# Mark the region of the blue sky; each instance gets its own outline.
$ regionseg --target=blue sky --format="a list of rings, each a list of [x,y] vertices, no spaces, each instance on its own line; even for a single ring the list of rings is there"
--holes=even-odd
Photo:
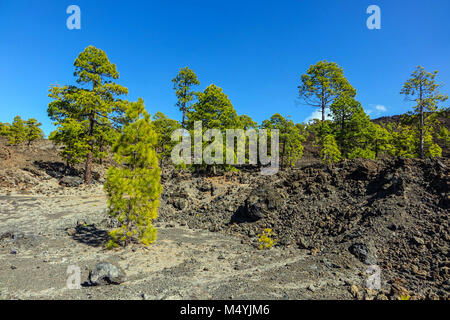
[[[93,45],[105,51],[120,73],[119,83],[129,88],[128,100],[143,98],[150,113],[161,111],[169,116],[181,120],[181,115],[174,105],[176,101],[172,87],[171,80],[182,67],[188,66],[196,72],[201,83],[200,90],[213,83],[223,88],[239,114],[248,114],[259,123],[277,112],[301,122],[308,118],[315,109],[299,104],[297,88],[301,74],[312,64],[324,59],[336,62],[344,68],[345,75],[358,92],[357,98],[372,117],[405,113],[412,107],[399,94],[402,85],[417,65],[423,65],[428,71],[439,70],[439,81],[447,84],[442,91],[450,93],[450,29],[449,24],[450,0],[393,0],[266,1],[260,0],[192,1],[132,1],[99,0],[91,1],[43,1],[1,0],[0,5],[0,80],[1,95],[0,122],[10,122],[17,113],[25,118],[34,117],[41,121],[47,135],[53,128],[46,111],[49,100],[47,96],[50,84],[74,84],[73,63],[79,52],[89,45]],[[68,30],[66,26],[66,8],[73,3],[81,8],[81,30]],[[368,30],[366,9],[373,3],[381,8],[381,30]]]

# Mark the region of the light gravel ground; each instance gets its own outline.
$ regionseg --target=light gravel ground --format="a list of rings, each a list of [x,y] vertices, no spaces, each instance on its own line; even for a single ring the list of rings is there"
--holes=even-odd
[[[295,248],[274,248],[270,250],[258,250],[252,246],[241,243],[239,236],[191,229],[187,227],[175,226],[169,221],[158,223],[158,241],[146,248],[136,245],[115,250],[105,250],[103,245],[107,228],[106,198],[99,186],[87,189],[55,192],[49,195],[8,193],[0,196],[0,299],[247,299],[352,299],[349,289],[351,284],[362,285],[364,281],[362,265],[345,265],[338,253],[324,257],[320,255],[311,255],[309,251]],[[126,271],[127,281],[119,285],[91,287],[83,286],[79,289],[68,289],[66,284],[68,276],[67,269],[71,264],[81,268],[81,282],[87,281],[89,270],[100,261],[107,261],[117,264]],[[86,232],[70,234],[70,228],[75,228],[80,220]]]

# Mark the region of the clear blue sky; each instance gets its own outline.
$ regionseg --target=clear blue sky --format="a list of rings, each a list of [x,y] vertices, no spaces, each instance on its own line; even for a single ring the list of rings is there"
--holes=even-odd
[[[104,50],[120,72],[119,83],[129,88],[129,101],[143,97],[150,114],[160,110],[172,118],[181,119],[180,114],[174,105],[176,101],[172,87],[171,80],[182,67],[188,66],[196,72],[201,83],[200,90],[213,83],[223,88],[239,114],[247,114],[259,122],[278,112],[300,123],[310,116],[314,109],[298,104],[297,91],[300,76],[311,65],[323,59],[336,62],[344,68],[345,74],[358,93],[357,97],[372,117],[404,113],[412,107],[399,94],[402,85],[417,65],[422,65],[428,70],[440,70],[439,80],[447,84],[443,91],[450,94],[450,1],[446,0],[340,0],[318,1],[309,0],[281,1],[248,0],[206,1],[195,0],[187,1],[132,1],[96,0],[46,1],[0,0],[0,77],[1,99],[0,122],[10,122],[17,113],[25,118],[34,117],[41,121],[47,134],[53,129],[46,112],[49,101],[47,95],[50,84],[74,84],[73,63],[79,52],[90,44]],[[382,16],[382,30],[368,30],[366,26],[366,8],[372,4],[380,5]],[[67,30],[66,25],[66,7],[76,3],[81,9],[81,30]]]

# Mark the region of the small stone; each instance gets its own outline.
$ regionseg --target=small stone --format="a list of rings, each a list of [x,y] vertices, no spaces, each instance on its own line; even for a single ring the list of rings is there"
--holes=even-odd
[[[59,182],[59,183],[61,186],[70,187],[77,187],[83,184],[83,180],[79,177],[73,176],[64,176]]]
[[[315,289],[314,285],[311,284],[306,288],[312,292],[315,292],[316,291],[316,287]]]
[[[221,253],[218,257],[219,260],[224,260],[225,258]]]
[[[89,281],[91,285],[117,284],[124,282],[126,278],[125,276],[125,272],[118,267],[110,263],[106,262],[102,262],[97,264],[94,269],[89,272]]]
[[[77,231],[75,228],[69,228],[68,230],[67,228],[67,233],[69,236],[73,236],[76,235]]]
[[[304,238],[300,237],[298,238],[297,239],[297,244],[300,249],[307,249],[309,245],[308,244],[306,240]]]
[[[362,262],[369,265],[374,264],[374,260],[369,249],[365,244],[361,243],[353,243],[349,248],[350,253],[351,253]]]
[[[405,297],[409,297],[409,293],[407,289],[397,283],[394,283],[391,288],[391,295],[398,299]]]
[[[418,237],[413,237],[412,240],[415,244],[419,245],[423,245],[425,244],[423,239]]]
[[[350,292],[355,299],[356,297],[357,299],[359,290],[358,287],[356,285],[351,285],[350,290]]]
[[[18,254],[18,250],[16,249],[11,249],[10,252],[10,254],[15,254],[13,255]]]
[[[392,224],[388,226],[388,229],[392,231],[396,231],[398,228],[396,224]]]
[[[389,300],[387,296],[383,294],[379,294],[376,298],[376,300]]]

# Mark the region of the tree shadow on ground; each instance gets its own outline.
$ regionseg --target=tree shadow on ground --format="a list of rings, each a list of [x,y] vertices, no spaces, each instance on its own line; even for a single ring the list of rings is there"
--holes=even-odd
[[[93,225],[80,225],[76,227],[76,233],[71,237],[75,240],[83,244],[88,245],[93,247],[97,247],[104,246],[109,239],[109,233],[105,230],[99,229]]]
[[[44,171],[50,176],[57,179],[67,175],[74,176],[81,176],[81,172],[80,171],[68,166],[65,164],[61,162],[49,161],[42,161],[38,160],[33,162],[33,165],[40,169]]]

